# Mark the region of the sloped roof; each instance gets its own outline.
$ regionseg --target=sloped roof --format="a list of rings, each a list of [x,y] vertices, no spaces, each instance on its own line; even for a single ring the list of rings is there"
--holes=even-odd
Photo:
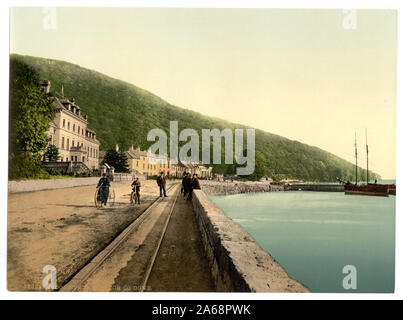
[[[140,159],[140,154],[142,153],[137,150],[127,150],[129,151],[125,151],[126,156],[130,159]]]
[[[56,108],[65,108],[64,106],[57,97],[53,97],[52,105]]]

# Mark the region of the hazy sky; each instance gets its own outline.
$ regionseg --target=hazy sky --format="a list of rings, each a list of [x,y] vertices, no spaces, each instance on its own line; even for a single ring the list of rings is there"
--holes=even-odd
[[[45,15],[42,8],[12,8],[11,13],[10,51],[16,53],[65,60],[131,83],[155,93],[170,103],[209,115],[258,128],[322,148],[350,161],[354,161],[354,132],[358,135],[360,165],[365,167],[365,128],[367,128],[370,147],[370,168],[386,178],[395,178],[396,60],[396,11],[357,10],[355,29],[344,29],[350,15],[341,10],[197,9],[150,9],[128,8],[113,9],[77,8],[58,8],[56,12],[56,29],[43,28]]]

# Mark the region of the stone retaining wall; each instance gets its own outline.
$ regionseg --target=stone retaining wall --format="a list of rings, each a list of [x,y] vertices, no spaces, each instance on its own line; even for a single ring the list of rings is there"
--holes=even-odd
[[[266,182],[231,182],[203,181],[202,179],[201,184],[202,188],[207,195],[224,195],[233,194],[250,193],[267,192],[280,191],[284,191],[284,185],[276,185],[270,184]]]
[[[289,278],[284,269],[266,252],[255,242],[251,236],[229,218],[209,200],[206,194],[200,190],[194,190],[193,205],[197,223],[201,234],[202,241],[208,261],[211,272],[217,291],[224,292],[309,292],[309,290],[299,283]]]
[[[98,177],[91,177],[87,178],[77,178],[55,179],[27,180],[19,181],[8,181],[8,193],[28,192],[52,189],[56,189],[80,186],[91,185],[97,184],[100,178]]]

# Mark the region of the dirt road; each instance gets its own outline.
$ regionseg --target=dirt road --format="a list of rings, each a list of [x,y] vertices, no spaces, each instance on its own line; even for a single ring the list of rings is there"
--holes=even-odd
[[[116,195],[115,206],[96,209],[93,203],[95,186],[88,186],[14,194],[9,194],[8,201],[8,264],[7,269],[8,287],[9,291],[42,291],[43,268],[48,265],[54,265],[57,270],[58,288],[93,256],[107,244],[122,230],[134,220],[160,194],[155,181],[144,181],[142,188],[142,203],[139,207],[129,205],[130,190],[130,182],[113,183]]]

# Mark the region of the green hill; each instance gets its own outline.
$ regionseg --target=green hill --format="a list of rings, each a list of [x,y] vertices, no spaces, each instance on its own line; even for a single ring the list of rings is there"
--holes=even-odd
[[[205,116],[198,113],[174,106],[151,93],[133,85],[81,67],[67,62],[13,54],[10,59],[19,59],[35,69],[39,74],[41,79],[51,80],[51,92],[60,94],[63,85],[65,97],[74,97],[84,113],[89,116],[89,127],[95,130],[103,150],[111,149],[117,144],[125,150],[132,144],[146,150],[150,145],[146,138],[148,131],[154,128],[160,128],[169,133],[169,123],[174,120],[179,122],[179,130],[187,128],[195,128],[201,136],[201,128],[247,128],[226,121]],[[256,129],[256,170],[253,178],[258,178],[264,175],[284,175],[288,177],[314,181],[335,181],[337,177],[354,180],[354,166],[349,162],[321,149]],[[235,166],[216,165],[214,171],[224,173],[234,173]],[[359,176],[364,179],[365,171],[359,168]],[[370,173],[371,179],[380,178],[378,174]]]

